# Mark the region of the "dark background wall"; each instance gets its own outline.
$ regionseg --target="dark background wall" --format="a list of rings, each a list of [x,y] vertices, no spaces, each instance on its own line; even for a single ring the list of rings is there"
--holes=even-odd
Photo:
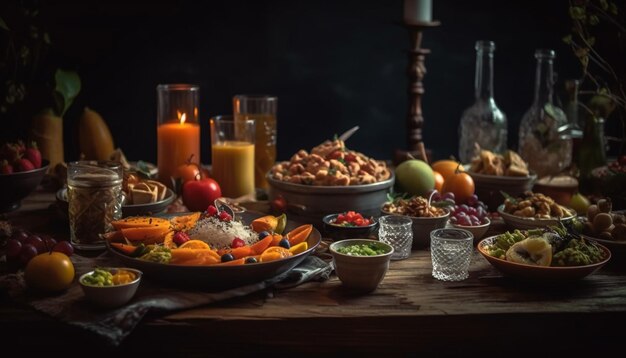
[[[408,37],[402,25],[403,1],[237,0],[219,2],[162,1],[148,5],[133,1],[114,3],[99,1],[72,3],[65,1],[40,2],[40,16],[52,39],[50,61],[77,70],[82,80],[83,90],[65,117],[66,159],[77,158],[74,131],[82,107],[88,106],[101,113],[110,126],[117,146],[121,147],[131,160],[156,161],[156,85],[162,83],[197,83],[201,89],[202,160],[210,163],[209,120],[212,115],[230,113],[232,96],[239,93],[267,93],[278,95],[278,159],[287,159],[300,148],[309,148],[357,124],[361,128],[349,141],[348,146],[380,159],[390,159],[395,148],[405,146],[405,117],[407,112],[406,77]],[[509,146],[516,147],[518,125],[522,115],[532,102],[535,64],[533,54],[536,48],[553,48],[557,53],[555,68],[561,80],[581,75],[579,67],[570,50],[560,39],[569,32],[568,0],[538,2],[481,0],[477,1],[433,0],[433,18],[441,21],[443,26],[426,31],[424,46],[433,50],[426,60],[425,97],[423,102],[425,143],[436,159],[457,155],[457,128],[462,111],[473,102],[475,40],[488,39],[496,42],[495,75],[496,102],[509,118]],[[14,120],[4,118],[9,122],[2,136],[21,135],[28,126],[26,119]]]

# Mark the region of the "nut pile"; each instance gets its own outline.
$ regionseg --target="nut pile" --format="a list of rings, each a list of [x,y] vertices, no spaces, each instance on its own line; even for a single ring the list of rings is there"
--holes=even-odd
[[[428,200],[422,197],[417,196],[409,199],[404,199],[400,198],[396,199],[392,202],[384,203],[382,210],[387,213],[404,215],[414,217],[438,217],[446,215],[446,209],[428,205]]]
[[[475,173],[481,174],[501,176],[528,176],[529,172],[527,164],[515,151],[507,150],[504,155],[496,154],[487,150],[480,150],[480,154],[472,159],[470,170]]]
[[[558,204],[551,198],[540,193],[535,193],[527,191],[520,197],[515,199],[507,198],[504,203],[504,212],[517,216],[532,218],[548,219],[566,217],[574,214],[568,209]]]

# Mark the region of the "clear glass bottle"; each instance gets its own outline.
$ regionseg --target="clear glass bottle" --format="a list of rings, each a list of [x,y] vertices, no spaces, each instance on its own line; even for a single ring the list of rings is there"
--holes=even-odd
[[[519,154],[528,162],[530,170],[536,173],[538,177],[557,174],[561,172],[571,164],[572,156],[572,141],[566,116],[562,110],[553,104],[554,76],[553,72],[554,50],[549,50],[540,49],[535,52],[535,57],[537,61],[535,85],[535,97],[532,105],[522,118],[519,129]]]
[[[493,72],[493,60],[496,45],[491,41],[477,41],[475,46],[476,52],[475,95],[475,103],[464,111],[459,126],[459,159],[465,163],[470,162],[475,153],[476,145],[483,149],[501,153],[507,149],[507,120],[505,115],[497,106],[494,99]]]

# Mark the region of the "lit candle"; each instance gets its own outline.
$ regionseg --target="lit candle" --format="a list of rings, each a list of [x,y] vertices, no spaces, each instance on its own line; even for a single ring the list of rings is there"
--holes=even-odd
[[[158,125],[157,132],[158,160],[158,176],[160,181],[171,186],[171,177],[176,175],[177,168],[184,163],[193,155],[193,162],[200,163],[200,126],[196,123],[186,123],[186,113],[179,113],[179,122],[168,122]]]
[[[407,22],[432,22],[432,0],[404,0],[404,20]]]

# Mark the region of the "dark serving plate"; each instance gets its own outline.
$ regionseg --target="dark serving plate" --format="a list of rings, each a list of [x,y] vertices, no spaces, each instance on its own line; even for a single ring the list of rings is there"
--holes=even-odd
[[[162,264],[142,260],[124,255],[114,249],[107,243],[107,250],[115,257],[121,261],[127,266],[143,271],[145,278],[166,283],[171,285],[198,288],[205,290],[221,290],[260,282],[288,272],[303,261],[309,255],[314,251],[321,241],[321,233],[315,227],[307,240],[308,249],[301,253],[282,259],[268,262],[230,266],[193,266]],[[244,223],[249,223],[253,218],[260,216],[245,211],[242,215]],[[288,221],[285,232],[288,232],[302,224],[292,221]]]

